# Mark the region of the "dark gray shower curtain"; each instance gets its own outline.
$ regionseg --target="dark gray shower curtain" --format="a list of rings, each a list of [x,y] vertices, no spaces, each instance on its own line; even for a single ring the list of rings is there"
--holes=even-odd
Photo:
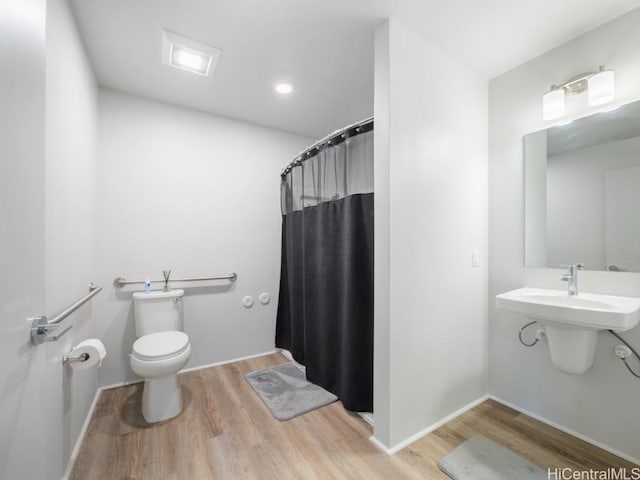
[[[372,122],[336,144],[322,148],[283,176],[281,187],[282,213],[282,261],[276,332],[276,346],[290,351],[296,361],[306,366],[307,379],[336,394],[349,411],[373,411],[373,246],[374,209],[373,200],[373,129]]]

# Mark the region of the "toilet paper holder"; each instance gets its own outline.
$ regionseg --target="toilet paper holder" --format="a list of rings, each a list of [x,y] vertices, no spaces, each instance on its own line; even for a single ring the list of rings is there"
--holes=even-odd
[[[63,356],[62,361],[63,365],[65,365],[69,363],[80,362],[84,362],[88,360],[89,360],[90,356],[88,353],[84,353],[75,356],[71,356],[67,355]]]

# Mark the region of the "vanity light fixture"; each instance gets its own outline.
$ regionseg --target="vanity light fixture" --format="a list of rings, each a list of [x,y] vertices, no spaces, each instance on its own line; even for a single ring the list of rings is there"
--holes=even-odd
[[[222,53],[220,49],[203,44],[169,31],[163,30],[163,64],[202,76],[209,76],[214,69]]]
[[[575,95],[588,92],[588,104],[591,106],[597,106],[605,104],[613,100],[615,96],[615,79],[613,70],[605,70],[605,66],[600,66],[598,71],[585,73],[576,76],[561,85],[552,85],[550,91],[543,96],[543,120],[548,121],[555,120],[564,116],[565,112],[565,94]]]

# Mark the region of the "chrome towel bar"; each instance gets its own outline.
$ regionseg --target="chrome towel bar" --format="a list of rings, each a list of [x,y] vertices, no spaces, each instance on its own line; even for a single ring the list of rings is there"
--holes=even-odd
[[[175,282],[188,282],[197,281],[220,280],[228,280],[234,282],[237,278],[237,274],[233,272],[225,275],[213,276],[190,277],[176,278],[171,278],[170,281]],[[117,277],[114,281],[114,285],[118,287],[122,287],[126,285],[137,284],[144,284],[146,280],[128,280],[124,277]],[[153,279],[149,281],[152,283],[167,283],[166,279]]]
[[[102,291],[102,287],[97,286],[90,282],[89,287],[89,293],[78,300],[50,320],[45,315],[29,318],[32,322],[30,332],[31,343],[37,345],[51,341],[56,341],[71,329],[73,325],[69,325],[58,331],[59,326],[58,324],[81,307],[96,295]]]

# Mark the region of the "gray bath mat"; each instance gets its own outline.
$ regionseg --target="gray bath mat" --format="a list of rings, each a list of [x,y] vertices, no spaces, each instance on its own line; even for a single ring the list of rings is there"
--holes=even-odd
[[[329,404],[337,400],[336,396],[318,386],[311,383],[306,380],[304,371],[292,362],[263,370],[249,373],[244,376],[271,412],[275,418],[282,421],[290,419]]]
[[[481,436],[474,436],[461,444],[448,454],[439,460],[438,465],[441,470],[454,480],[548,480],[547,472],[529,462],[507,449]]]

